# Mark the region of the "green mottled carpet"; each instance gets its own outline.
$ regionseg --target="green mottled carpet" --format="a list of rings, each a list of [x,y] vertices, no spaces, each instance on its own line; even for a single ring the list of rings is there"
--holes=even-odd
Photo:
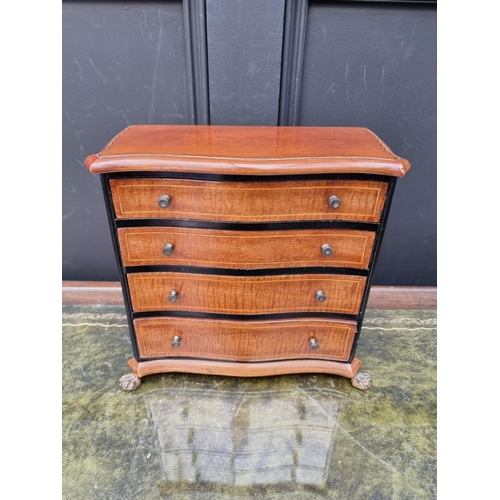
[[[353,388],[347,379],[326,375],[297,375],[250,379],[182,374],[168,374],[145,377],[141,386],[134,392],[123,392],[118,384],[119,376],[129,372],[127,362],[132,353],[124,309],[117,306],[64,306],[63,314],[63,499],[145,500],[154,499],[337,499],[436,499],[436,311],[368,310],[357,351],[363,367],[373,378],[373,385],[366,393]]]

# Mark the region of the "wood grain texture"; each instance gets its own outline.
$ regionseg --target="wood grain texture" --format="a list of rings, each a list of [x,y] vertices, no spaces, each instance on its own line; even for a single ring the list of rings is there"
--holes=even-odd
[[[370,290],[367,306],[370,309],[390,309],[413,310],[437,310],[437,287],[417,286],[397,286],[393,287],[385,286],[372,286]]]
[[[275,182],[219,182],[188,180],[143,179],[111,179],[110,183],[114,207],[117,219],[160,218],[255,223],[276,221],[339,220],[373,222],[379,222],[385,199],[388,185],[384,182],[366,181],[297,181]],[[337,195],[342,201],[341,207],[334,209],[330,207],[328,200],[331,195]],[[170,205],[163,209],[158,206],[158,199],[165,194],[171,197]]]
[[[424,286],[415,287],[403,286],[394,287],[380,286],[371,286],[367,309],[390,309],[413,310],[437,310],[437,288]],[[121,286],[119,282],[62,281],[62,305],[90,305],[94,304],[111,305],[124,305]]]
[[[366,282],[366,277],[339,275],[297,275],[248,277],[208,275],[180,273],[128,273],[128,280],[133,310],[138,312],[155,311],[173,311],[206,312],[230,314],[263,314],[297,312],[326,312],[352,314],[358,314]],[[179,292],[178,300],[172,304],[166,299],[173,289]],[[327,298],[323,303],[316,300],[316,290],[322,290]]]
[[[143,318],[134,320],[140,355],[144,358],[167,357],[190,357],[239,361],[266,361],[282,359],[293,359],[306,358],[348,361],[357,326],[355,321],[333,321],[309,318],[293,320],[239,322],[222,320],[164,317],[166,318]],[[313,351],[308,343],[313,337],[320,346]],[[173,347],[171,343],[174,336],[181,338],[179,347]]]
[[[220,361],[185,359],[173,359],[138,362],[133,358],[127,362],[134,373],[141,377],[154,374],[175,372],[230,376],[248,377],[271,376],[286,374],[309,373],[322,373],[342,376],[348,378],[354,377],[361,366],[361,361],[355,357],[351,363],[322,360],[289,360],[265,362],[245,363],[226,361]]]
[[[319,266],[329,266],[368,269],[376,232],[339,229],[268,231],[235,231],[166,227],[135,227],[118,229],[118,235],[124,266],[157,265],[179,265],[242,269],[273,268]],[[175,245],[172,254],[167,256],[161,252],[167,242]],[[321,249],[323,244],[330,244],[334,253],[330,256],[324,256]]]
[[[348,127],[282,127],[236,126],[148,125],[133,125],[124,130],[108,143],[102,151],[86,158],[85,165],[91,173],[104,173],[134,171],[147,171],[209,173],[246,175],[272,175],[330,173],[364,173],[403,177],[410,168],[409,162],[397,156],[374,134],[366,128]]]

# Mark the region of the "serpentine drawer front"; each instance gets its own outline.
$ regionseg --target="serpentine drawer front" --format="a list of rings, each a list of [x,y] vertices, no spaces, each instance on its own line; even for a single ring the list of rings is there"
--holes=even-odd
[[[157,218],[207,220],[226,222],[260,222],[318,220],[341,220],[375,222],[379,221],[387,190],[387,183],[364,181],[314,181],[262,182],[215,182],[176,180],[165,181],[158,179],[117,179],[110,182],[115,211],[117,218]]]
[[[130,273],[128,279],[133,310],[138,312],[153,311],[181,311],[251,315],[258,314],[320,312],[358,314],[366,282],[366,277],[342,275],[307,275],[263,276],[252,277],[244,276],[226,276],[184,273]]]
[[[182,318],[142,318],[134,321],[141,357],[152,358],[167,356],[187,356],[211,359],[225,359],[237,361],[271,361],[277,359],[313,358],[347,361],[356,330],[356,321],[335,321],[320,319],[309,319],[279,320],[263,322],[250,321],[245,323],[224,320]]]
[[[128,127],[109,142],[101,152],[85,159],[87,170],[101,177],[126,305],[134,357],[128,362],[133,372],[119,379],[123,390],[135,390],[144,375],[167,372],[185,372],[240,376],[257,376],[311,372],[335,374],[350,378],[354,386],[364,390],[371,384],[369,375],[358,371],[361,364],[355,353],[371,282],[397,177],[403,177],[411,165],[396,155],[368,129],[360,128],[195,126],[141,125]]]
[[[375,232],[340,229],[289,230],[285,231],[237,231],[168,227],[135,227],[118,229],[118,237],[124,266],[161,265],[180,265],[238,269],[250,269],[316,266],[367,269],[369,264],[375,238]]]

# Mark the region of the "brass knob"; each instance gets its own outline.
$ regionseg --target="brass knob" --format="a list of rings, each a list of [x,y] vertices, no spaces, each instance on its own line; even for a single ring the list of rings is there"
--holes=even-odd
[[[171,256],[175,248],[174,244],[170,243],[166,243],[162,250],[162,253],[166,256]]]
[[[321,250],[324,256],[330,256],[333,254],[333,250],[331,246],[328,244],[324,244],[323,246],[322,244]]]
[[[169,295],[168,297],[168,301],[172,303],[174,303],[178,300],[179,294],[180,293],[176,290],[172,290]]]
[[[325,294],[322,290],[317,290],[316,293],[316,298],[318,302],[324,302],[326,299],[327,298]]]
[[[340,207],[341,206],[341,202],[340,198],[334,195],[333,195],[328,198],[328,202],[330,206],[332,209],[336,209]]]
[[[170,204],[171,202],[171,198],[169,195],[165,194],[166,195],[162,195],[158,200],[158,203],[159,207],[163,209],[167,208]]]
[[[310,338],[309,341],[309,345],[312,350],[315,350],[319,348],[319,344],[317,342],[315,338]]]
[[[177,348],[180,346],[181,338],[181,337],[176,335],[172,338],[171,345],[172,347]]]

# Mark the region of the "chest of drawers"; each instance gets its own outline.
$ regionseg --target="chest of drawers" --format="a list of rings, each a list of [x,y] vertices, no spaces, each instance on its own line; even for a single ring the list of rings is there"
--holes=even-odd
[[[358,389],[370,387],[370,376],[359,371],[361,363],[355,352],[375,266],[397,177],[403,177],[410,167],[407,161],[393,154],[385,144],[365,128],[192,126],[140,125],[128,127],[109,142],[101,152],[86,159],[87,170],[101,177],[126,306],[134,356],[128,363],[133,372],[121,378],[122,389],[135,390],[143,376],[156,373],[183,372],[239,376],[261,376],[294,373],[327,373],[348,377]]]

